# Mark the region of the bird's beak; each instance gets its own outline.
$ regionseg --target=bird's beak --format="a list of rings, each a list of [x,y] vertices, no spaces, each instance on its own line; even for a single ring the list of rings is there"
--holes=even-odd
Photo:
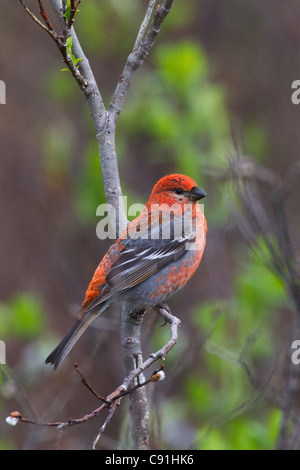
[[[207,196],[206,192],[197,186],[195,186],[191,189],[189,198],[194,202],[200,200],[205,197]]]

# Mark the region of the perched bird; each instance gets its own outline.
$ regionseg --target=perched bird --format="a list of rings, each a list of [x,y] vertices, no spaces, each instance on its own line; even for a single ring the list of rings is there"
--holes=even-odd
[[[206,196],[205,192],[196,185],[195,181],[189,177],[178,174],[163,176],[154,186],[149,199],[140,215],[127,225],[126,229],[105,255],[96,270],[88,287],[78,320],[61,342],[46,359],[46,363],[54,364],[56,370],[60,364],[89,325],[114,303],[125,301],[132,305],[134,310],[142,310],[149,306],[156,307],[161,306],[166,299],[182,288],[195,272],[201,260],[205,247],[207,226],[205,218],[200,206],[197,202]]]

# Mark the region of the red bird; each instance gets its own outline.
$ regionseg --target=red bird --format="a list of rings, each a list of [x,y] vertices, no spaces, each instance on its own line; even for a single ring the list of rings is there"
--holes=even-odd
[[[189,177],[177,174],[162,177],[154,186],[149,199],[141,214],[129,224],[118,240],[111,247],[105,255],[96,270],[87,290],[79,319],[61,342],[47,358],[46,363],[54,364],[54,370],[57,368],[89,325],[93,321],[114,303],[125,301],[131,303],[134,310],[141,310],[149,306],[156,307],[161,306],[164,301],[184,286],[194,273],[199,265],[205,248],[207,226],[205,217],[197,201],[205,197],[206,193]]]

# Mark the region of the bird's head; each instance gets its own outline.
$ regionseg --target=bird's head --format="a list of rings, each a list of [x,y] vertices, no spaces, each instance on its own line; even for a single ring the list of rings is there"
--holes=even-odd
[[[183,205],[189,203],[195,203],[203,198],[207,196],[204,190],[198,187],[193,179],[187,176],[178,174],[172,174],[163,177],[155,184],[149,199],[148,203],[155,204],[167,204],[171,206],[175,204]]]

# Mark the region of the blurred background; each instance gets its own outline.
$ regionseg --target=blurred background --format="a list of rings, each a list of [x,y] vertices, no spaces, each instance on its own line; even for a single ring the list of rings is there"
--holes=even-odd
[[[122,189],[129,203],[145,203],[154,183],[165,174],[177,172],[191,176],[209,195],[204,201],[208,227],[207,247],[200,267],[188,285],[169,302],[173,313],[182,320],[179,342],[165,360],[166,381],[148,386],[152,449],[254,449],[299,448],[298,381],[291,383],[291,358],[291,336],[295,329],[300,255],[299,186],[300,108],[291,102],[292,82],[300,78],[300,5],[298,0],[254,0],[215,2],[208,0],[177,0],[149,56],[135,76],[117,125],[117,146]],[[99,262],[112,242],[99,240],[96,235],[96,208],[105,201],[97,143],[86,103],[70,73],[61,71],[64,66],[54,43],[26,14],[18,1],[1,1],[0,34],[0,77],[7,85],[6,105],[0,105],[0,301],[0,339],[6,342],[6,365],[0,365],[0,449],[54,449],[58,430],[19,423],[15,428],[7,425],[4,418],[15,409],[28,418],[59,421],[82,416],[98,406],[98,402],[81,383],[72,366],[75,360],[99,394],[106,396],[122,382],[123,372],[120,348],[120,310],[112,309],[86,332],[56,373],[43,361],[71,327],[78,312],[88,284]],[[107,106],[134,41],[148,2],[144,0],[83,0],[74,26],[88,58]],[[130,449],[126,398],[97,444],[100,449]],[[60,449],[89,449],[106,415],[66,430],[61,437]],[[152,311],[145,318],[143,343],[145,356],[165,343],[170,331]],[[38,13],[36,0],[27,0],[28,6]],[[284,207],[283,220],[276,209]]]

